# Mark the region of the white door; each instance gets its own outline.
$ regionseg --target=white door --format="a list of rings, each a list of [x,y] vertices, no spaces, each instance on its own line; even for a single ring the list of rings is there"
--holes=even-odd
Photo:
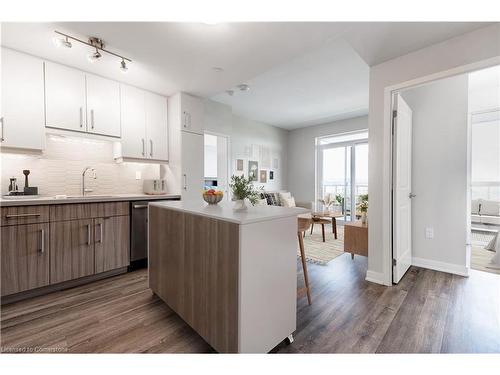
[[[121,125],[122,129],[121,146],[121,156],[131,158],[146,158],[146,123],[145,100],[145,91],[126,85],[121,85]]]
[[[86,121],[85,117],[86,109],[85,73],[81,71],[45,61],[45,95],[46,117],[46,126],[77,131],[86,131]]]
[[[411,200],[412,196],[411,185],[412,141],[412,110],[398,93],[394,98],[393,128],[394,130],[394,153],[393,176],[393,189],[394,193],[393,204],[393,282],[398,283],[410,266],[412,254],[411,223]]]
[[[156,160],[168,161],[168,130],[167,123],[168,119],[167,106],[167,98],[162,96],[147,92],[145,95],[146,115],[146,132],[148,140],[147,143],[147,157]]]
[[[44,93],[43,70],[43,61],[33,57],[7,49],[2,48],[1,65],[1,130],[0,140],[3,147],[13,147],[26,149],[39,150],[43,149],[45,133],[44,118]]]
[[[87,131],[90,133],[118,137],[121,135],[120,120],[120,90],[118,82],[88,74],[86,75],[87,99]]]
[[[182,132],[182,156],[181,161],[182,165],[181,182],[181,199],[188,201],[196,201],[202,199],[202,193],[204,185],[204,136],[188,132]]]
[[[181,96],[181,118],[182,130],[188,131],[199,134],[203,134],[203,115],[204,111],[203,102],[199,98],[183,93]]]

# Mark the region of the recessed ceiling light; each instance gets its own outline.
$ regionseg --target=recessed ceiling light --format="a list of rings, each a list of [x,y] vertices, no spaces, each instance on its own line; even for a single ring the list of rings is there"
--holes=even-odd
[[[213,70],[218,73],[223,72],[224,70],[223,68],[219,67],[212,67],[212,71]]]
[[[247,84],[241,84],[237,85],[237,88],[241,91],[248,91],[250,90],[250,86]]]

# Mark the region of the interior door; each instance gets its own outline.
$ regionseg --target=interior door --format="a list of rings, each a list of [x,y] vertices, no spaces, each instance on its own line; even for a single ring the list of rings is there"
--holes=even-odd
[[[398,283],[411,265],[412,250],[411,227],[411,197],[412,199],[411,184],[412,144],[412,110],[404,100],[399,93],[394,98],[393,127],[394,154],[393,175],[393,190],[394,194],[393,199],[393,282]]]

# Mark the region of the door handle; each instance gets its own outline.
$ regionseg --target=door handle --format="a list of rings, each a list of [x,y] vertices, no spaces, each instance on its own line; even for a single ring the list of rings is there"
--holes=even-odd
[[[184,184],[183,189],[186,190],[187,190],[187,175],[185,174],[183,174]]]
[[[87,245],[90,245],[91,243],[91,225],[89,224],[87,224]]]
[[[133,205],[133,208],[136,209],[143,209],[148,207],[148,205]]]
[[[82,129],[83,125],[83,107],[80,107],[79,110],[79,116],[80,126]]]
[[[102,223],[97,223],[97,224],[99,228],[100,237],[98,242],[102,243],[103,241],[103,230]]]
[[[0,143],[1,141],[2,143],[5,139],[4,138],[4,117],[0,117],[1,129]]]
[[[6,220],[7,219],[17,218],[34,217],[38,217],[42,215],[38,213],[28,213],[26,214],[9,214],[5,215]]]
[[[94,129],[94,111],[92,108],[90,112],[91,116],[91,129]]]
[[[44,229],[41,229],[40,232],[41,245],[40,249],[40,253],[44,253],[45,251],[45,233]]]
[[[153,157],[153,140],[150,139],[150,157]]]
[[[145,156],[145,141],[143,137],[142,140],[142,155]]]
[[[187,113],[185,110],[183,113],[184,118],[183,125],[184,128],[187,128]]]
[[[408,196],[411,200],[413,198],[416,197],[416,194],[414,194],[410,192]]]

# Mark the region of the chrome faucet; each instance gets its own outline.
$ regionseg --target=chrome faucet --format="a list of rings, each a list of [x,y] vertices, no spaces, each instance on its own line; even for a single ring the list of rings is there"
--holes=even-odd
[[[85,193],[94,191],[91,189],[86,189],[85,186],[85,176],[87,171],[90,170],[93,172],[93,176],[92,174],[93,179],[95,179],[97,178],[95,169],[92,167],[85,167],[82,174],[82,196],[85,196]]]

